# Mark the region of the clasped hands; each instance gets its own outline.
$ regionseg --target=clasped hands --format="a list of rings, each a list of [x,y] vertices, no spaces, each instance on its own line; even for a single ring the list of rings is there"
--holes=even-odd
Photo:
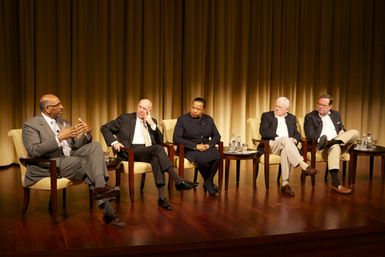
[[[78,118],[79,123],[76,125],[71,127],[67,127],[65,121],[63,124],[63,129],[62,127],[58,135],[59,140],[62,140],[72,138],[77,138],[84,134],[91,134],[92,130],[81,118]]]
[[[209,144],[204,144],[200,143],[202,144],[198,144],[196,145],[196,149],[197,151],[201,151],[203,152],[209,150],[210,146]]]

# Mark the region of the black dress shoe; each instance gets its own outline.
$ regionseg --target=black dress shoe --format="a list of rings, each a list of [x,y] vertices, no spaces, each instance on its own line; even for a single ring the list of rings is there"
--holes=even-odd
[[[324,146],[325,148],[327,142],[327,138],[326,135],[322,135],[324,136],[321,136],[317,145],[317,149],[320,150],[324,149]]]
[[[330,147],[336,144],[343,144],[343,141],[334,139],[332,139],[332,140],[327,142],[326,146],[329,147]]]
[[[172,210],[172,207],[171,206],[165,198],[159,198],[158,201],[158,206],[159,206],[166,210]]]
[[[209,194],[209,196],[213,196],[214,197],[218,195],[218,191],[215,190],[213,186],[213,184],[207,187],[207,191]]]
[[[213,188],[218,194],[219,190],[219,189],[217,185],[213,184],[212,185]],[[205,193],[207,190],[207,188],[204,184],[203,186]]]
[[[118,215],[114,214],[115,215],[104,215],[103,218],[106,224],[114,226],[121,228],[123,228],[127,225],[126,224]]]
[[[181,190],[189,190],[195,187],[196,187],[195,183],[188,181],[184,180],[179,184],[175,184],[175,186],[178,191]]]
[[[98,200],[111,197],[116,197],[120,195],[120,188],[118,187],[112,187],[108,185],[104,186],[106,187],[94,188],[92,195],[92,198],[96,200]]]

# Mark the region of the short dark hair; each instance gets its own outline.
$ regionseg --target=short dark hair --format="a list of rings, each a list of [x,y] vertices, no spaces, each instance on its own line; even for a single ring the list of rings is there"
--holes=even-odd
[[[318,99],[325,98],[329,99],[329,105],[332,105],[333,103],[333,97],[332,99],[331,95],[327,94],[324,94],[318,97],[320,98]]]
[[[200,97],[196,97],[193,101],[194,102],[198,102],[202,103],[204,108],[206,107],[206,100],[204,98]]]

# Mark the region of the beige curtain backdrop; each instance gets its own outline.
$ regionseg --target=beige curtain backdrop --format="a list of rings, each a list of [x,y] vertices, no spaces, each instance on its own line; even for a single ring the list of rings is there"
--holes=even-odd
[[[385,99],[384,95],[385,69],[385,1],[379,0],[152,0],[0,0],[0,141],[0,167],[16,161],[11,140],[7,136],[8,129],[21,128],[24,121],[38,113],[38,102],[41,95],[49,92],[60,96],[65,109],[64,116],[76,123],[79,116],[94,128],[94,139],[105,144],[99,130],[100,126],[124,112],[134,112],[139,98],[150,98],[153,102],[153,116],[159,120],[175,118],[188,111],[192,98],[202,96],[208,100],[207,113],[213,116],[226,145],[232,132],[245,138],[247,117],[260,117],[262,112],[271,110],[277,96],[287,96],[291,101],[291,112],[301,117],[313,109],[319,94],[330,93],[335,99],[334,108],[339,110],[347,128],[355,128],[364,133],[370,130],[380,145],[385,145]]]

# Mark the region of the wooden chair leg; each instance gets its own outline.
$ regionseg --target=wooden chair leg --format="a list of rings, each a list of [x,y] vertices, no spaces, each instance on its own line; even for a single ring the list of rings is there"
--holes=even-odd
[[[141,194],[143,194],[145,182],[146,177],[146,173],[144,173],[142,174],[141,183],[140,190]]]
[[[54,222],[57,223],[59,221],[58,218],[58,203],[57,190],[51,190],[50,193],[49,209],[52,216]]]
[[[264,170],[265,182],[265,186],[266,190],[269,190],[269,165],[266,161],[264,164]],[[266,159],[266,154],[265,157]]]
[[[122,163],[120,163],[118,167],[115,170],[115,185],[116,187],[120,187],[121,181],[121,173],[125,172],[124,171],[124,167]],[[116,198],[116,202],[120,202],[120,193]]]
[[[253,169],[253,188],[255,191],[256,187],[256,183],[259,171],[259,162],[257,162],[255,166],[255,169]]]
[[[30,199],[30,188],[24,187],[24,198],[23,203],[22,214],[24,215],[26,212],[28,208]]]
[[[344,179],[346,176],[347,162],[348,161],[344,161],[342,162],[343,168],[343,175],[342,173]]]
[[[278,169],[277,180],[277,184],[280,185],[280,179],[282,174],[281,165],[279,165]]]
[[[172,198],[174,186],[175,184],[175,182],[172,176],[170,175],[168,175],[168,193],[170,198]]]
[[[328,180],[328,169],[326,168],[325,170],[324,181],[327,182]]]
[[[91,211],[93,208],[93,197],[92,199],[93,190],[89,189],[88,192],[89,190],[89,207]]]
[[[197,181],[198,174],[198,170],[196,167],[194,170],[194,178],[193,182],[196,183]],[[196,190],[196,187],[194,187],[194,190]]]
[[[66,188],[62,189],[62,200],[63,208],[66,208],[66,189],[64,189]]]

